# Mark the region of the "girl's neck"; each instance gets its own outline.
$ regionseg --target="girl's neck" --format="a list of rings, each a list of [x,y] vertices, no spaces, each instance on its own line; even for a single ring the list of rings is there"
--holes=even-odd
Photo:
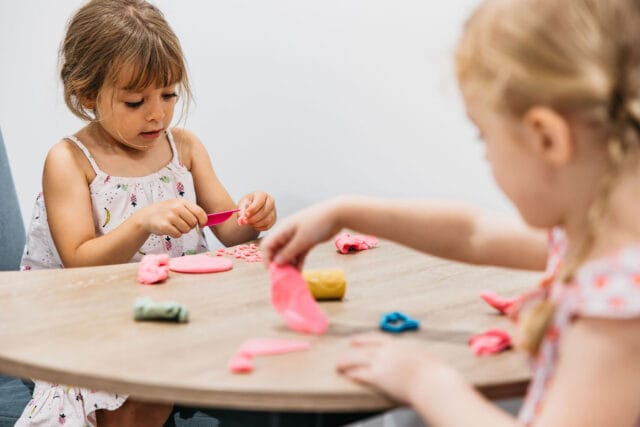
[[[640,245],[640,189],[640,167],[634,165],[617,178],[609,198],[603,218],[594,224],[595,239],[589,250],[584,261],[605,257],[618,251],[626,246],[635,245]],[[575,256],[574,251],[578,250],[586,234],[586,231],[590,225],[587,216],[588,210],[583,209],[567,220],[565,227],[570,243],[568,256]]]

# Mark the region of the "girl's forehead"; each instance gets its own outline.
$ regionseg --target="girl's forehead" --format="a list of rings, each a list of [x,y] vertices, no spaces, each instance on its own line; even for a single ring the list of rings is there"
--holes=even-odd
[[[160,73],[145,67],[141,64],[126,63],[119,66],[116,65],[112,71],[111,86],[115,89],[122,91],[133,92],[140,92],[172,86],[179,83],[177,78],[169,79],[167,73]]]

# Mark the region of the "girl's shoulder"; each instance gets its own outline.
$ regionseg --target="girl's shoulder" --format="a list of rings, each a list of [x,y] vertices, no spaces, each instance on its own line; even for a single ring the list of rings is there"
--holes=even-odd
[[[45,161],[44,171],[46,178],[48,172],[56,175],[60,173],[71,174],[80,174],[84,175],[88,183],[92,181],[96,174],[87,157],[79,147],[73,142],[66,138],[63,138],[53,145],[48,152]]]
[[[178,153],[181,162],[187,169],[191,170],[194,160],[199,160],[206,153],[206,149],[196,134],[188,130],[181,128],[172,128],[170,131]]]

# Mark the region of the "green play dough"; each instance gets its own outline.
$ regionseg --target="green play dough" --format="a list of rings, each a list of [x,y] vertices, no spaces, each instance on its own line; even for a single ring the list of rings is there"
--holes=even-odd
[[[173,321],[181,323],[186,323],[188,320],[188,310],[186,306],[172,301],[157,302],[148,297],[140,297],[135,300],[134,307],[134,320],[162,320]]]

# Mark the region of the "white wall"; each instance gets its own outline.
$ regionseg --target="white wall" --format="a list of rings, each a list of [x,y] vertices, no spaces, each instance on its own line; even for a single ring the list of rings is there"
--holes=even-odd
[[[283,216],[311,202],[342,193],[416,197],[436,196],[464,200],[503,210],[511,209],[494,185],[472,126],[466,120],[453,76],[452,51],[465,18],[478,0],[427,1],[423,0],[171,0],[156,1],[181,39],[188,61],[196,102],[185,125],[199,135],[210,151],[217,172],[235,199],[254,189],[264,189],[275,196]],[[74,132],[83,125],[65,108],[57,75],[57,51],[67,19],[82,2],[77,0],[38,0],[22,1],[0,0],[0,125],[5,138],[25,222],[30,218],[34,196],[39,190],[42,163],[50,146],[62,136]]]

